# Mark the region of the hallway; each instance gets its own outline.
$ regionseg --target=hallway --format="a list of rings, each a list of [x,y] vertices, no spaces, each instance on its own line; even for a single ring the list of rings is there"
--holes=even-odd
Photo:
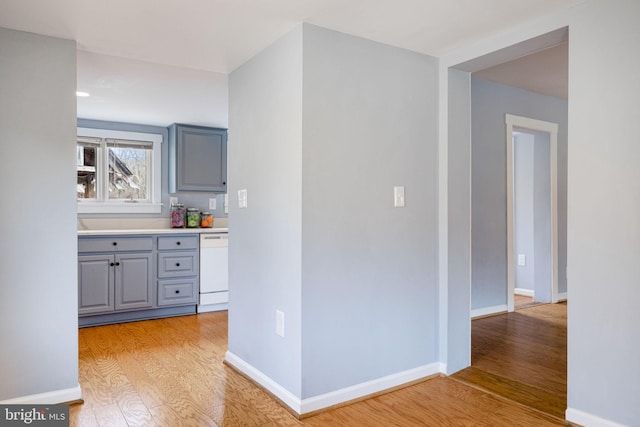
[[[453,378],[479,389],[498,395],[559,419],[564,420],[567,403],[566,397],[567,383],[567,302],[556,304],[548,304],[527,306],[510,313],[478,319],[472,321],[472,366],[453,375]]]

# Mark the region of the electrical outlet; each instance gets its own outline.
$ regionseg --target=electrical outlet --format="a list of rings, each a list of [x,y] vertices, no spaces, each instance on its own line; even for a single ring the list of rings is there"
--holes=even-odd
[[[173,205],[178,204],[178,197],[170,197],[170,205]]]
[[[285,327],[284,322],[284,314],[281,310],[276,310],[276,318],[275,333],[279,336],[284,337],[284,332],[285,334],[284,327]]]
[[[214,198],[210,198],[209,201],[209,209],[212,210],[216,210],[217,206],[217,200]]]
[[[525,266],[526,264],[526,255],[524,254],[519,254],[518,257],[518,266]]]

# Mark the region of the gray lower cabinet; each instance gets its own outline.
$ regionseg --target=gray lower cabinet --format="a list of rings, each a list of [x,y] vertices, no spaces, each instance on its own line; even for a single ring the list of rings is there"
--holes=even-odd
[[[86,255],[78,257],[78,302],[79,306],[78,311],[80,315],[113,311],[115,309],[114,298],[114,268],[110,265],[115,262],[113,255]]]
[[[188,191],[219,192],[223,193],[227,191],[227,130],[225,129],[179,124],[174,124],[169,127],[168,151],[169,155],[169,193]]]
[[[81,236],[78,241],[78,310],[80,326],[85,326],[185,314],[195,313],[198,291],[199,235],[179,235]]]
[[[145,308],[153,306],[153,285],[152,254],[119,254],[115,256],[115,310]]]
[[[141,254],[120,254],[86,255],[78,256],[78,296],[79,304],[78,311],[80,315],[109,312],[116,310],[152,307],[153,296],[152,253],[143,253]]]
[[[162,236],[158,238],[157,278],[158,276],[157,302],[158,306],[164,306],[178,304],[196,304],[198,294],[198,265],[199,260],[198,243],[198,236]]]

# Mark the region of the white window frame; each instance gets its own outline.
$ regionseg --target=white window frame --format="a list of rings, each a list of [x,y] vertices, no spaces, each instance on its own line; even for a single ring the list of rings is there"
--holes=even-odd
[[[112,139],[116,139],[136,141],[147,141],[153,143],[153,148],[151,152],[151,170],[150,195],[151,201],[147,203],[124,200],[86,200],[78,199],[77,208],[79,213],[160,213],[162,208],[161,197],[161,153],[162,135],[150,133],[134,132],[78,127],[76,136],[81,137]],[[98,185],[105,184],[100,182],[102,177],[98,180]],[[96,160],[100,161],[100,157]]]

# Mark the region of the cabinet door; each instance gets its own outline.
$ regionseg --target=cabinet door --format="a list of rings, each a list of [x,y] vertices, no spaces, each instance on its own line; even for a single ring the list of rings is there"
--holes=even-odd
[[[90,256],[78,256],[78,312],[80,315],[85,314],[91,314],[114,311],[114,278],[113,273],[114,255],[92,255]]]
[[[173,125],[170,129],[169,192],[186,191],[226,192],[227,168],[227,131],[223,129],[183,125]]]
[[[118,310],[151,307],[153,302],[152,287],[153,282],[152,269],[152,256],[149,252],[139,254],[116,254],[115,259],[115,307]]]

